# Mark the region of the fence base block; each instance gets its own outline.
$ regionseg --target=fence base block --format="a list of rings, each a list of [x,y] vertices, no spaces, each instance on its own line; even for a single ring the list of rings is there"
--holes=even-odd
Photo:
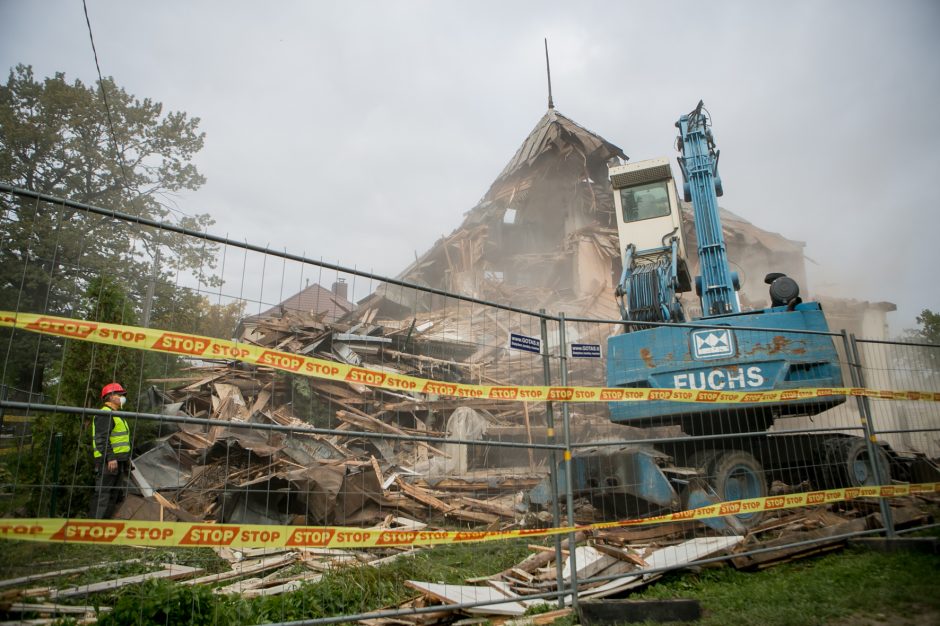
[[[580,623],[586,626],[599,626],[611,624],[651,621],[656,622],[695,621],[701,618],[701,607],[698,600],[688,599],[675,599],[671,600],[582,600],[579,604]]]
[[[850,546],[861,546],[881,552],[913,551],[930,554],[940,555],[940,537],[896,537],[892,538],[876,537],[860,537],[848,540]]]

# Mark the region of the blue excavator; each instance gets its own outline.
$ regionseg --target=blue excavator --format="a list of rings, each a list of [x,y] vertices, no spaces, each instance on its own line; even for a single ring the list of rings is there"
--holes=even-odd
[[[717,198],[723,194],[717,167],[719,158],[707,113],[702,102],[690,113],[679,118],[677,143],[685,201],[692,203],[700,273],[691,281],[683,238],[682,215],[669,164],[664,158],[610,168],[621,241],[631,241],[625,246],[623,271],[616,293],[629,332],[613,336],[608,341],[607,384],[611,387],[644,387],[727,391],[757,391],[842,386],[839,358],[830,336],[805,332],[829,333],[829,328],[819,303],[801,301],[797,282],[782,273],[768,274],[771,308],[742,313],[738,302],[739,278],[729,265]],[[691,435],[711,435],[733,428],[750,432],[766,430],[779,415],[813,415],[845,401],[844,395],[819,398],[793,399],[771,404],[717,404],[709,408],[672,402],[647,402],[639,406],[623,403],[611,405],[612,421],[633,424],[678,423]],[[675,325],[687,320],[678,295],[693,288],[700,299],[702,315],[693,321],[709,328],[692,328]],[[655,327],[635,322],[663,324]]]
[[[607,339],[607,387],[733,392],[843,387],[840,360],[820,303],[802,301],[796,281],[782,273],[767,274],[771,307],[742,313],[738,299],[739,278],[729,265],[717,197],[722,196],[717,150],[708,112],[700,101],[693,111],[679,118],[677,146],[684,201],[692,203],[699,275],[691,277],[692,261],[686,255],[686,229],[669,159],[663,158],[612,166],[609,170],[623,255],[623,270],[616,292],[623,321],[623,331]],[[807,397],[794,391],[787,399],[771,403],[687,403],[664,400],[610,403],[611,421],[635,427],[626,438],[634,442],[643,432],[656,442],[598,446],[581,450],[572,458],[571,479],[575,495],[589,498],[606,518],[662,510],[683,510],[721,501],[765,496],[773,479],[789,485],[811,484],[815,487],[872,485],[889,478],[889,458],[885,448],[868,446],[864,438],[838,433],[776,435],[766,432],[780,416],[812,416],[845,402],[845,395]],[[719,530],[739,532],[759,519],[752,513],[707,522]],[[700,297],[701,315],[690,320],[679,295],[693,290]],[[548,504],[547,483],[528,494],[534,504]],[[662,438],[663,427],[677,427],[687,436]],[[556,472],[562,490],[567,473]]]

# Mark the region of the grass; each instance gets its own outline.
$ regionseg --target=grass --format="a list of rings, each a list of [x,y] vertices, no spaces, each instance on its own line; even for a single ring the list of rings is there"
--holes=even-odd
[[[208,574],[228,570],[229,564],[207,548],[164,548],[150,549],[127,546],[100,546],[72,543],[53,543],[18,541],[4,541],[0,544],[3,556],[0,560],[0,579],[17,578],[41,573],[97,565],[92,569],[51,579],[38,580],[32,587],[54,586],[58,588],[81,585],[154,571],[163,563],[172,563],[203,568]],[[140,559],[140,563],[123,563],[132,559]]]
[[[340,569],[325,574],[319,583],[308,585],[293,593],[247,600],[240,597],[214,595],[210,586],[186,587],[167,581],[153,581],[88,598],[79,598],[77,602],[113,606],[114,611],[100,620],[102,625],[133,624],[248,624],[358,613],[395,605],[414,597],[416,593],[403,584],[410,579],[459,584],[467,578],[493,574],[519,562],[529,554],[526,540],[484,542],[473,546],[447,545],[399,559],[379,568],[365,567]],[[0,577],[6,578],[102,563],[112,564],[52,581],[38,581],[33,586],[69,586],[150,571],[155,563],[172,562],[201,567],[210,572],[226,570],[229,566],[208,549],[169,549],[147,550],[131,547],[3,541],[5,565]],[[141,558],[147,562],[139,564],[116,564],[130,558]]]
[[[903,551],[886,555],[862,547],[853,547],[824,556],[797,561],[758,571],[739,571],[721,563],[696,571],[680,571],[669,573],[645,589],[630,595],[630,600],[688,598],[701,601],[706,616],[694,625],[754,624],[795,626],[858,622],[858,617],[874,617],[877,623],[891,623],[891,615],[915,615],[926,610],[929,615],[921,623],[940,624],[940,556]],[[934,527],[905,536],[922,537],[940,537],[940,527]],[[570,617],[556,620],[553,626],[566,626],[576,623],[576,618]],[[931,513],[936,519],[938,511],[932,507]]]
[[[921,614],[928,622],[940,620],[940,595],[937,591],[940,557],[912,552],[884,554],[861,548],[852,548],[825,556],[784,564],[760,572],[740,572],[728,566],[708,567],[695,572],[672,573],[630,598],[634,599],[692,598],[700,600],[706,614],[698,624],[705,626],[722,624],[809,625],[854,623],[853,616],[877,617],[877,623],[915,623],[892,621],[892,616]],[[467,545],[441,546],[382,566],[341,569],[325,574],[319,583],[307,585],[293,593],[249,600],[234,596],[216,596],[209,587],[192,588],[165,581],[156,581],[81,600],[114,606],[114,611],[101,624],[247,624],[359,613],[397,605],[416,595],[403,584],[408,579],[461,584],[465,579],[493,574],[515,564],[530,553],[524,540]],[[114,561],[143,556],[148,561],[173,560],[217,571],[227,566],[209,550],[144,550],[114,546],[55,545],[4,541],[5,554],[20,562],[31,560],[30,572],[78,566],[83,562]],[[89,574],[99,579],[113,577],[114,570],[102,569]],[[574,617],[556,621],[556,626],[574,624]]]
[[[854,616],[897,615],[928,609],[940,617],[940,577],[940,557],[913,552],[885,554],[862,548],[851,548],[823,557],[784,564],[759,572],[741,572],[729,567],[705,569],[697,573],[671,573],[631,599],[693,598],[700,601],[706,614],[704,619],[696,623],[704,626],[726,624],[746,624],[807,626],[827,624]]]

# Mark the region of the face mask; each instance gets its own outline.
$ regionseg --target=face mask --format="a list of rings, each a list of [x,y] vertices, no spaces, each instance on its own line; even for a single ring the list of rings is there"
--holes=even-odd
[[[123,396],[119,396],[119,406],[123,408],[125,406],[127,399],[126,397],[122,395]]]

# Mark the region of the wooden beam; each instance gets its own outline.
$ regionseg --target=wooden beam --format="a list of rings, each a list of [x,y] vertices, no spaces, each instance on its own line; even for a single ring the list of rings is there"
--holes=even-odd
[[[0,580],[0,588],[10,586],[18,586],[49,578],[54,578],[82,572],[97,568],[136,563],[140,562],[140,559],[134,559],[113,562],[108,561],[75,568],[54,571],[29,575],[24,577],[2,580]]]
[[[184,581],[180,584],[190,586],[200,584],[210,584],[278,568],[289,564],[295,561],[298,557],[300,553],[293,552],[288,553],[275,556],[254,561],[245,561],[237,564],[229,571],[200,577]]]
[[[126,577],[59,590],[51,590],[49,596],[53,599],[74,597],[118,589],[129,585],[136,584],[149,580],[158,579],[165,579],[174,580],[202,573],[203,569],[174,564],[169,564],[163,569],[150,573]]]

